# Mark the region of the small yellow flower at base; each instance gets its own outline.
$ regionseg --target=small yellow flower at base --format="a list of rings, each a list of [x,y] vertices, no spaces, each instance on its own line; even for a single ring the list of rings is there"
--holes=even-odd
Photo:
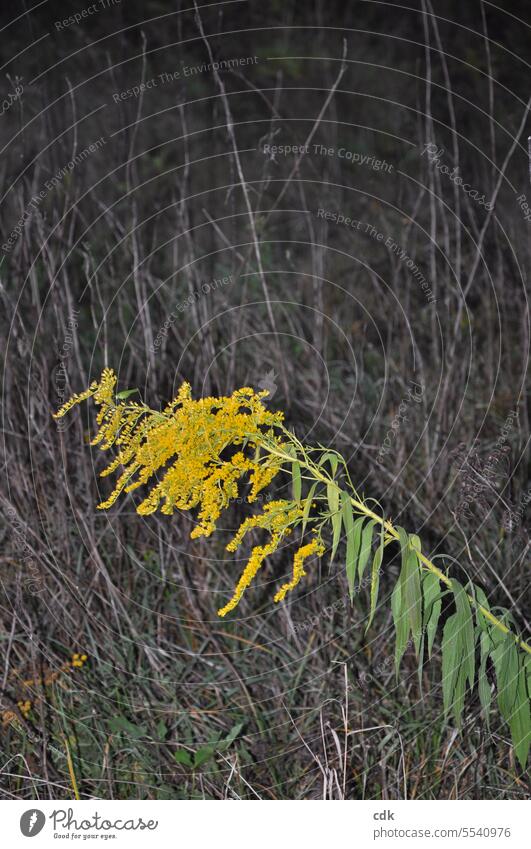
[[[325,550],[324,543],[318,538],[314,538],[311,542],[299,548],[294,557],[292,580],[284,584],[274,597],[275,603],[283,600],[287,593],[296,587],[300,581],[306,574],[303,567],[304,561],[313,554],[322,555]]]
[[[28,718],[27,717],[31,709],[32,704],[30,700],[19,700],[17,703],[19,709],[24,718]]]

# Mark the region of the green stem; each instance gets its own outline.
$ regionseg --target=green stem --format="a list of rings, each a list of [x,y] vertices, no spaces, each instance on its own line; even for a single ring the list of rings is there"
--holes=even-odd
[[[353,498],[349,495],[352,505],[358,513],[364,514],[384,527],[395,540],[399,540],[399,534],[391,522],[380,516],[357,499]],[[304,468],[308,470],[313,478],[336,488],[339,492],[344,491],[332,478],[326,475],[314,464],[298,457],[297,462]],[[476,609],[480,610],[486,619],[499,630],[505,634],[511,633],[508,627],[487,609],[477,602],[473,595],[467,594],[469,600]],[[425,567],[434,574],[449,588],[453,589],[452,581],[427,557],[419,552],[418,557]],[[294,458],[272,447],[264,442],[263,447],[270,453],[284,460],[288,463],[293,463]],[[517,645],[531,655],[531,646],[516,635],[513,635]],[[293,438],[288,431],[284,431],[288,437]]]

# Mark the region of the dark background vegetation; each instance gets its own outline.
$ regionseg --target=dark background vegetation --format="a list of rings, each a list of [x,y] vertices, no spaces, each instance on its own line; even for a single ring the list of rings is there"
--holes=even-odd
[[[388,559],[377,618],[365,636],[367,600],[363,593],[348,605],[341,557],[330,567],[325,556],[285,605],[272,604],[273,589],[290,568],[290,546],[270,564],[228,621],[216,618],[244,564],[224,553],[225,531],[206,541],[189,541],[190,517],[137,517],[131,498],[104,515],[95,510],[104,458],[86,444],[94,410],[83,407],[60,430],[50,415],[71,392],[80,391],[108,364],[119,373],[120,388],[137,387],[152,406],[170,399],[183,379],[191,381],[195,394],[229,393],[240,385],[267,386],[301,439],[335,446],[348,457],[353,478],[393,519],[421,535],[425,544],[456,577],[470,576],[526,630],[529,536],[523,504],[530,485],[527,276],[529,271],[529,228],[516,197],[531,194],[528,174],[529,12],[528,3],[430,2],[229,2],[201,7],[201,18],[215,58],[257,56],[258,62],[221,75],[225,96],[211,71],[170,82],[115,104],[112,94],[159,75],[210,61],[190,4],[124,0],[58,32],[54,23],[91,4],[56,1],[29,10],[26,3],[4,2],[0,43],[2,100],[21,78],[24,94],[0,117],[0,227],[4,243],[36,193],[87,146],[103,136],[106,142],[47,193],[0,267],[3,386],[1,599],[2,711],[0,785],[3,798],[73,798],[68,753],[82,798],[522,798],[529,790],[495,710],[488,728],[472,695],[461,733],[443,718],[438,650],[419,683],[411,648],[396,681],[389,597],[399,564]],[[313,130],[312,142],[376,157],[393,167],[382,171],[332,156],[266,157],[262,144],[303,144]],[[441,159],[495,204],[493,215],[459,189],[421,154],[427,141],[445,149]],[[366,231],[366,225],[393,239],[422,270],[437,301],[431,304],[403,260]],[[409,403],[386,455],[379,452],[412,382],[423,387],[421,402]],[[364,222],[359,231],[316,216],[320,207]],[[204,283],[230,275],[234,280],[176,309]],[[83,668],[69,666],[73,651],[89,656]],[[248,507],[234,505],[234,525]],[[500,437],[511,410],[515,423]]]

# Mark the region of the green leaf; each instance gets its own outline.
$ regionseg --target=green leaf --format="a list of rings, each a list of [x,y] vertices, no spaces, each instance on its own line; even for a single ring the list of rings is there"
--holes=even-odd
[[[302,490],[302,484],[300,463],[297,461],[292,462],[292,489],[293,497],[294,501],[298,502],[301,500]]]
[[[333,539],[330,560],[332,563],[337,550],[341,536],[341,525],[342,527],[341,513],[339,510],[339,504],[340,490],[335,486],[331,484],[327,484],[327,494],[328,504],[331,515],[331,519],[333,531]]]
[[[197,769],[213,757],[215,753],[216,749],[215,744],[208,744],[195,752],[193,765],[194,769]]]
[[[130,389],[124,390],[118,393],[116,393],[116,399],[120,400],[124,400],[131,396],[132,394],[139,392],[137,388],[133,389]]]
[[[193,764],[191,755],[188,751],[183,749],[178,749],[174,754],[174,758],[178,763],[186,766],[192,768]]]
[[[369,628],[372,622],[376,608],[379,588],[380,576],[380,571],[385,543],[385,526],[382,524],[379,544],[373,559],[371,577],[370,610],[366,631]]]
[[[417,656],[420,654],[420,645],[422,629],[422,592],[420,579],[421,575],[417,554],[417,550],[413,545],[412,540],[410,536],[407,554],[405,558],[402,581],[404,602],[408,615],[411,630]]]
[[[419,537],[415,534],[410,534],[409,537],[409,541],[410,545],[413,549],[419,553],[421,552],[421,542]]]
[[[427,640],[429,658],[431,659],[434,640],[436,633],[442,606],[442,598],[439,578],[429,571],[425,573],[422,583],[424,602],[424,624]]]
[[[346,537],[346,572],[350,601],[353,599],[357,557],[357,552],[354,545],[354,530],[355,526],[351,501],[346,491],[342,490],[341,495],[342,521],[345,529]],[[362,522],[365,517],[361,517]],[[360,522],[359,518],[356,523]]]
[[[492,698],[491,686],[488,680],[486,672],[486,666],[491,647],[491,642],[487,631],[482,631],[480,635],[480,664],[478,672],[478,692],[484,718],[488,727],[490,723],[490,709]]]
[[[443,631],[442,646],[442,680],[444,713],[447,716],[452,705],[455,688],[460,667],[459,648],[460,648],[459,633],[459,620],[457,614],[452,614],[445,623]]]
[[[163,741],[166,737],[168,733],[168,729],[166,725],[162,719],[157,723],[156,730],[157,728],[157,735],[159,739]]]
[[[396,529],[398,533],[399,537],[399,543],[401,552],[402,562],[402,566],[404,566],[405,558],[409,550],[409,536],[405,529],[397,525]]]
[[[392,593],[391,600],[392,614],[395,627],[395,670],[397,678],[401,660],[407,647],[409,628],[407,613],[403,602],[402,589],[402,575],[400,574]]]
[[[517,695],[519,671],[517,648],[512,634],[507,634],[504,640],[493,650],[492,655],[496,672],[498,693],[497,698],[499,709],[503,718],[509,722],[513,711]]]
[[[349,583],[349,591],[351,591],[351,601],[352,599],[354,586],[358,560],[362,537],[363,527],[365,521],[365,517],[359,517],[354,523],[352,530],[352,557],[351,584]]]
[[[238,735],[242,729],[245,723],[239,721],[229,732],[218,744],[216,748],[221,752],[228,748],[235,740]]]
[[[526,768],[531,740],[531,725],[530,702],[527,692],[525,667],[523,662],[520,662],[519,667],[516,698],[512,713],[509,722],[515,753],[523,769]]]
[[[302,536],[304,536],[313,500],[318,483],[319,482],[315,482],[311,487],[305,500],[302,518],[302,531],[301,529]]]
[[[454,692],[452,698],[452,710],[456,725],[459,728],[462,722],[462,717],[464,706],[466,686],[466,680],[467,674],[464,666],[460,665],[457,676]]]
[[[459,628],[459,638],[461,649],[461,658],[470,689],[474,687],[475,671],[475,645],[474,630],[471,607],[466,593],[463,587],[457,580],[453,579],[452,585],[456,606],[456,614],[458,618]]]
[[[147,728],[144,726],[138,726],[132,723],[124,716],[116,716],[109,719],[109,727],[114,733],[123,732],[133,739],[138,739],[143,736],[147,736]]]
[[[490,612],[490,606],[485,594],[481,588],[475,585],[474,590],[476,602]],[[487,631],[491,625],[477,605],[475,610],[476,616],[477,626],[483,631]]]
[[[234,741],[240,733],[244,726],[244,721],[235,725],[231,730],[227,736],[222,740],[222,744],[226,747],[230,746]]]
[[[367,522],[362,532],[358,563],[358,575],[360,584],[370,555],[375,523],[376,525],[376,520],[372,519]]]
[[[338,457],[336,453],[327,451],[328,452],[323,453],[317,465],[320,467],[326,463],[324,462],[329,462],[331,470],[332,477],[334,478],[337,470],[338,462]]]

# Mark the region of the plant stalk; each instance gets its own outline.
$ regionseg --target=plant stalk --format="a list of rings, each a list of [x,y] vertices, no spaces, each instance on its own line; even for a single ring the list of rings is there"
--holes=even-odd
[[[392,523],[377,514],[360,501],[348,495],[352,504],[358,513],[363,514],[381,524],[395,540],[399,540],[399,535]],[[312,463],[297,457],[297,462],[311,474],[313,478],[334,487],[340,492],[344,491],[334,479],[322,473],[319,467]],[[505,634],[511,633],[510,629],[487,609],[477,602],[473,596],[467,593],[468,600],[476,609],[480,610],[484,617],[499,630]],[[452,581],[427,557],[419,551],[416,555],[426,568],[438,577],[448,588],[453,589]],[[264,443],[263,447],[270,453],[284,460],[288,463],[293,463],[294,458]],[[531,655],[531,646],[516,635],[513,635],[518,646]],[[292,435],[285,431],[290,437]]]

